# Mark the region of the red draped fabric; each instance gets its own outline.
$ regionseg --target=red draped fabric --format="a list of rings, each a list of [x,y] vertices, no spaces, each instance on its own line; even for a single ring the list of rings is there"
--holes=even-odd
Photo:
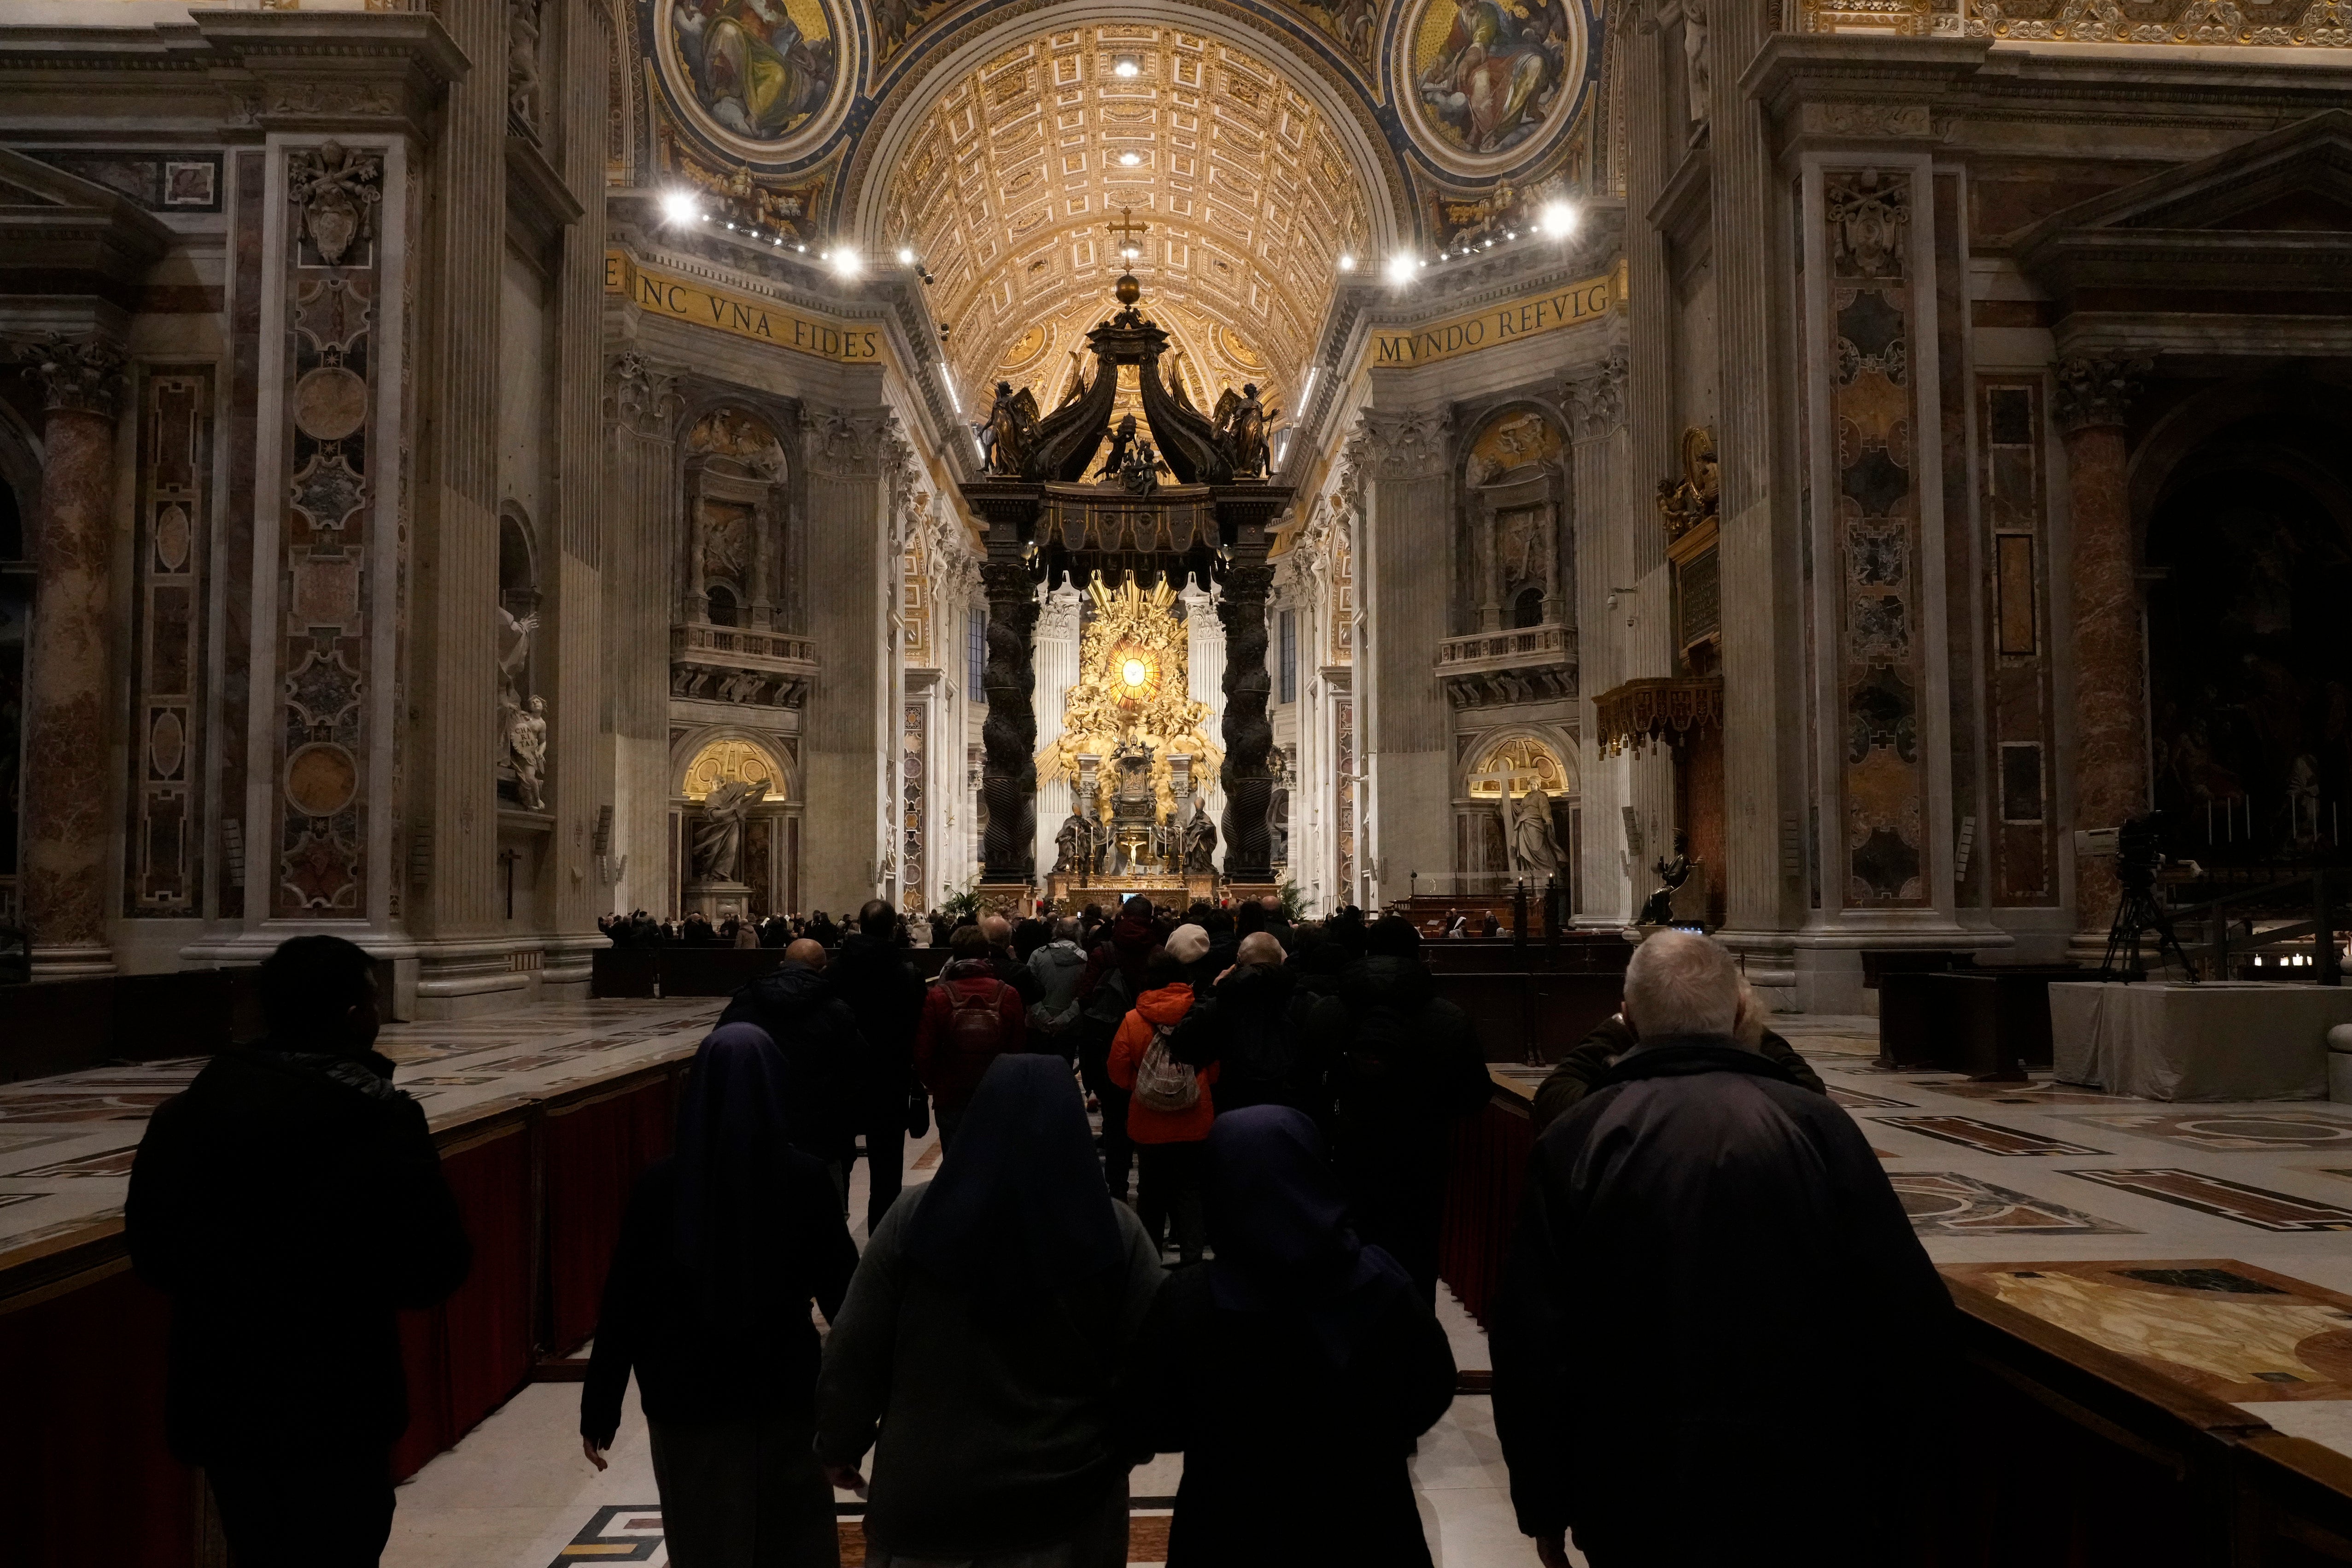
[[[1523,1199],[1533,1142],[1532,1126],[1527,1108],[1498,1095],[1476,1116],[1456,1123],[1440,1244],[1440,1274],[1474,1317],[1486,1325],[1496,1293]]]
[[[0,1560],[50,1568],[183,1568],[194,1561],[197,1475],[170,1458],[163,1422],[168,1303],[123,1266],[81,1287],[12,1310],[0,1307]]]
[[[670,1152],[673,1127],[672,1080],[666,1076],[624,1092],[549,1111],[545,1124],[546,1185],[548,1195],[549,1284],[551,1296],[551,1348],[563,1354],[574,1350],[593,1332],[605,1279],[631,1187],[644,1168]]]
[[[395,1451],[394,1473],[404,1479],[456,1441],[524,1384],[531,1368],[532,1184],[530,1126],[520,1121],[444,1157],[444,1168],[473,1247],[473,1264],[466,1283],[437,1309],[403,1314],[404,1352],[412,1405],[411,1426]]]

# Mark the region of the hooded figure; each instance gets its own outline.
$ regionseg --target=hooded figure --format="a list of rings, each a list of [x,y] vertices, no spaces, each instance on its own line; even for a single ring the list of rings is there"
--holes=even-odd
[[[789,949],[785,963],[737,989],[720,1017],[721,1025],[751,1024],[766,1034],[782,1055],[790,1091],[783,1102],[794,1145],[835,1167],[845,1185],[858,1125],[856,1100],[864,1051],[856,1016],[841,996],[835,980],[823,970],[793,959]]]
[[[1381,1247],[1361,1245],[1345,1223],[1346,1200],[1312,1121],[1288,1107],[1258,1106],[1222,1115],[1208,1141],[1207,1202],[1213,1262],[1172,1275],[1148,1322],[1122,1389],[1122,1432],[1133,1451],[1185,1453],[1167,1559],[1171,1568],[1322,1563],[1423,1568],[1430,1563],[1407,1468],[1415,1440],[1442,1416],[1454,1395],[1455,1368],[1446,1337],[1408,1274]]]
[[[1111,1439],[1111,1385],[1165,1277],[1139,1223],[1102,1184],[1083,1107],[1066,1064],[1047,1056],[1001,1056],[983,1075],[934,1182],[907,1189],[868,1246],[845,1304],[826,1342],[818,1400],[816,1450],[837,1486],[864,1488],[855,1467],[871,1447],[875,1468],[866,1524],[869,1563],[882,1568],[903,1557],[961,1561],[1002,1553],[1061,1550],[1066,1568],[1108,1568],[1127,1561],[1127,1462]]]
[[[925,1000],[925,985],[906,955],[906,939],[897,913],[877,899],[859,910],[858,929],[845,935],[834,959],[824,973],[856,1022],[860,1046],[852,1093],[853,1115],[864,1135],[869,1168],[868,1235],[876,1231],[903,1183],[904,1141],[916,1122],[922,1092],[912,1066],[913,1043]]]
[[[820,1352],[809,1302],[836,1320],[857,1259],[829,1171],[793,1140],[789,1069],[772,1040],[755,1026],[724,1024],[703,1041],[686,1087],[674,1156],[651,1164],[636,1181],[612,1261],[581,1405],[583,1447],[600,1469],[619,1425],[623,1396],[634,1368],[646,1415],[670,1557],[681,1568],[835,1564],[838,1548],[831,1493],[810,1450],[811,1412]]]

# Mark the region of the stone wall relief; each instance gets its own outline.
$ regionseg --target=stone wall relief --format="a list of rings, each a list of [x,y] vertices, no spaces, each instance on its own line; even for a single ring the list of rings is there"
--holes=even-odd
[[[1563,622],[1574,594],[1562,580],[1562,523],[1566,500],[1562,429],[1548,412],[1522,405],[1492,415],[1471,443],[1464,468],[1468,552],[1469,590],[1464,608],[1476,632]]]

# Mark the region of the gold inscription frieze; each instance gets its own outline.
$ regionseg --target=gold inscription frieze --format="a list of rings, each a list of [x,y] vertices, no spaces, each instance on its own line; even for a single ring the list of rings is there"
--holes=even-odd
[[[1560,288],[1547,289],[1468,313],[1408,328],[1374,330],[1369,350],[1369,366],[1375,370],[1406,369],[1448,360],[1569,328],[1603,321],[1622,295],[1622,283],[1614,274],[1605,274]]]
[[[886,352],[880,325],[845,322],[715,288],[702,281],[641,266],[624,251],[607,252],[605,281],[606,294],[624,297],[641,310],[834,362],[859,363],[879,362]]]

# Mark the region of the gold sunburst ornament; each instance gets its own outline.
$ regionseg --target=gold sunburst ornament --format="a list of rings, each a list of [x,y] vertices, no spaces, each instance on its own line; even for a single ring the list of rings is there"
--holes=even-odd
[[[1213,710],[1188,696],[1186,625],[1174,613],[1178,593],[1163,579],[1146,591],[1130,576],[1115,588],[1096,578],[1087,590],[1097,611],[1081,641],[1079,676],[1066,696],[1063,733],[1037,755],[1040,785],[1079,776],[1079,757],[1110,758],[1121,743],[1140,743],[1152,749],[1152,780],[1161,815],[1174,809],[1171,758],[1190,756],[1195,781],[1213,778],[1223,754],[1205,733]],[[1101,772],[1101,809],[1108,817],[1110,770]]]

